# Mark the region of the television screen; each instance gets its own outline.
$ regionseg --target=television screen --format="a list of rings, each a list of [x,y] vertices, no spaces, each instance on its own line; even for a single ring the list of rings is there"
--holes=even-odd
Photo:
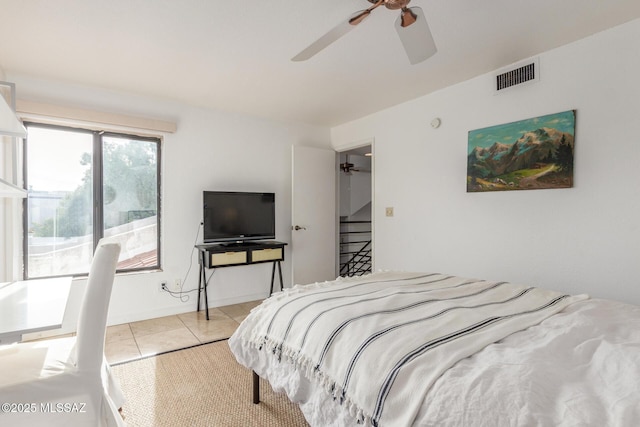
[[[203,243],[228,242],[241,242],[246,240],[275,239],[275,193],[203,191]]]

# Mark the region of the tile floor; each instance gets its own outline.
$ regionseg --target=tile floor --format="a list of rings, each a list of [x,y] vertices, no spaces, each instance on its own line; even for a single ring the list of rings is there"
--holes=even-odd
[[[105,353],[107,360],[110,364],[131,360],[146,356],[199,344],[229,337],[234,332],[241,321],[249,314],[250,310],[262,302],[259,300],[209,309],[210,320],[207,321],[204,311],[192,312],[107,327]]]

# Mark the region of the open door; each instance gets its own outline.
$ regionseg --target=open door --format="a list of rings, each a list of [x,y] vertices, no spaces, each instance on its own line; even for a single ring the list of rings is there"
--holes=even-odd
[[[292,246],[291,251],[293,278],[293,284],[306,284],[336,279],[336,243],[337,239],[336,182],[337,165],[336,154],[334,150],[297,146],[293,146],[292,157]]]
[[[340,171],[338,175],[339,196],[339,275],[345,277],[364,275],[373,271],[373,214],[372,210],[373,202],[373,166],[372,145],[368,144],[346,150],[339,153],[339,161]]]

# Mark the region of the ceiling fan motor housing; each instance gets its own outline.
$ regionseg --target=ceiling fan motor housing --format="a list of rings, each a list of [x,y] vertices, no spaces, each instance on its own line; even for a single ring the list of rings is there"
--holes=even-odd
[[[411,0],[384,0],[384,3],[385,7],[391,10],[395,10],[404,8],[409,4]],[[371,3],[378,3],[379,0],[367,0]]]

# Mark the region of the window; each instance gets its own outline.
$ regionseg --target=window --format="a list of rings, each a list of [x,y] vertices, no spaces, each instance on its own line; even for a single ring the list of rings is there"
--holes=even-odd
[[[109,237],[121,242],[122,249],[118,266],[118,272],[160,268],[160,139],[122,134],[31,123],[25,123],[29,134],[25,142],[25,180],[28,190],[25,206],[24,230],[25,234],[24,253],[25,276],[29,278],[88,274],[93,252],[100,238]]]

